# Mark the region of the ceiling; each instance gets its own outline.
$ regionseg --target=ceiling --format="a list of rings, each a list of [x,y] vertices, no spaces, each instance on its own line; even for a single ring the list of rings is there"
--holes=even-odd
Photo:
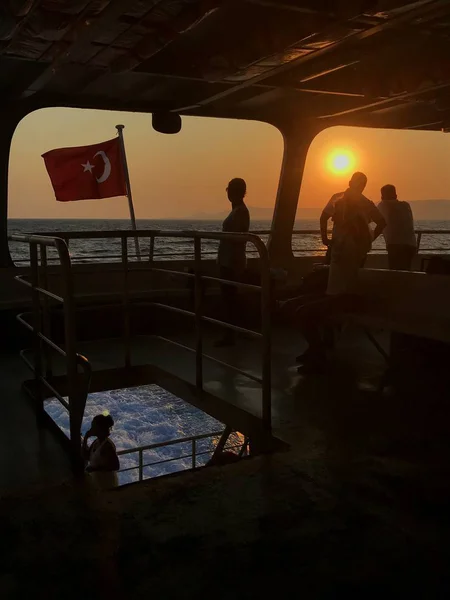
[[[420,129],[450,129],[450,0],[424,0],[416,2],[399,0],[232,0],[3,0],[0,7],[0,101],[4,110],[21,104],[25,107],[63,105],[113,109],[262,119],[275,122],[288,118],[299,118],[324,126],[341,124]]]

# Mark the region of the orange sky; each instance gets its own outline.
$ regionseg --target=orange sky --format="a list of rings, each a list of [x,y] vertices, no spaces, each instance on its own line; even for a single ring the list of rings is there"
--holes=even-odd
[[[316,137],[309,151],[299,203],[304,206],[318,206],[323,204],[332,194],[345,188],[349,179],[348,174],[340,175],[331,174],[326,168],[326,157],[336,148],[350,149],[355,158],[355,170],[363,171],[369,177],[365,195],[374,201],[380,201],[380,187],[388,183],[396,185],[399,198],[406,200],[450,199],[450,135],[440,132],[431,132],[335,127],[324,131]]]
[[[61,108],[41,110],[28,116],[19,125],[12,144],[10,166],[9,199],[9,217],[17,218],[128,218],[127,203],[125,198],[64,203],[56,203],[41,155],[49,149],[101,142],[114,136],[116,123],[125,123],[126,144],[137,218],[187,218],[200,214],[214,214],[228,209],[224,190],[231,177],[244,177],[248,185],[248,202],[249,206],[274,207],[283,151],[282,135],[274,128],[265,123],[194,118],[184,118],[182,132],[173,136],[159,134],[151,128],[151,115]],[[347,128],[332,128],[319,135],[313,143],[309,153],[299,204],[305,207],[322,207],[332,193],[345,188],[349,175],[335,175],[327,169],[327,156],[336,148],[351,149],[355,158],[355,169],[365,171],[369,178],[367,196],[378,201],[380,187],[386,183],[395,183],[401,198],[409,200],[450,198],[450,137],[440,132],[408,132]]]
[[[125,198],[64,203],[56,202],[41,154],[53,148],[97,143],[114,137],[116,124],[123,123],[127,154],[137,218],[186,218],[199,213],[216,213],[229,208],[225,190],[228,181],[233,177],[244,177],[248,185],[248,204],[255,206],[270,206],[274,203],[282,159],[283,143],[281,133],[271,126],[260,122],[232,121],[214,119],[184,118],[181,133],[174,135],[159,134],[152,129],[151,115],[61,108],[41,110],[28,116],[20,123],[13,140],[10,159],[9,216],[13,218],[37,217],[44,218],[128,218],[128,204]]]

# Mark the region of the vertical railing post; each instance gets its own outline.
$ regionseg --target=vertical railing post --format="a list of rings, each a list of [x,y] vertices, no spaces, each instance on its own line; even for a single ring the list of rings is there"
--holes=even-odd
[[[77,469],[81,470],[84,465],[81,455],[81,428],[84,412],[87,394],[82,393],[80,389],[78,378],[76,347],[76,331],[75,308],[74,289],[70,257],[66,242],[62,240],[55,240],[55,244],[57,249],[60,261],[63,284],[64,331],[65,337],[66,368],[67,372],[69,405],[70,431],[70,439],[74,453],[75,465]]]
[[[139,480],[140,482],[143,481],[143,451],[141,448],[139,451]]]
[[[249,442],[249,441],[248,437],[245,437],[241,448],[239,452],[239,457],[241,458],[246,454]]]
[[[262,344],[262,416],[263,426],[266,432],[270,433],[272,428],[271,419],[271,313],[271,286],[269,264],[266,247],[260,249],[261,281],[261,322]]]
[[[420,247],[422,236],[422,232],[418,232],[417,237],[417,249],[416,251],[418,255],[419,253]]]
[[[43,289],[48,290],[48,274],[47,269],[48,265],[47,256],[47,246],[44,244],[40,244],[40,257],[41,261],[40,284]],[[51,322],[49,308],[49,299],[45,294],[42,301],[43,303],[43,317],[42,322],[44,335],[48,338],[51,338]],[[44,344],[45,362],[45,373],[47,378],[52,376],[52,356],[51,351],[47,344]]]
[[[129,368],[131,364],[130,335],[130,326],[129,303],[129,296],[128,275],[129,271],[128,266],[128,238],[122,235],[121,239],[122,251],[123,281],[123,326],[125,367]]]
[[[220,456],[223,451],[228,440],[233,430],[228,424],[223,431],[218,441],[215,449],[211,458],[211,462],[214,463],[219,456]]]
[[[201,238],[195,235],[194,240],[195,280],[194,278],[195,307],[195,330],[196,342],[195,346],[196,352],[196,386],[198,391],[203,391],[203,356],[202,321],[202,287],[201,264]]]
[[[40,297],[37,288],[39,286],[38,255],[38,249],[36,243],[30,243],[30,258],[31,272],[32,294],[33,318],[33,327],[34,367],[36,391],[36,395],[39,405],[39,409],[43,411],[43,398],[41,385],[42,369],[42,346],[39,334],[41,331],[41,316]]]
[[[193,439],[192,440],[192,469],[195,469],[196,467],[196,442],[195,438]]]
[[[155,237],[154,235],[153,235],[150,236],[149,253],[149,261],[152,265],[153,264],[154,258]]]

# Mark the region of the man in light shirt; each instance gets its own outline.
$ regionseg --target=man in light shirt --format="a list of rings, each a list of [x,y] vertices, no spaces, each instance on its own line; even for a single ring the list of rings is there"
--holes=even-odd
[[[381,187],[381,201],[378,205],[379,210],[383,216],[387,224],[383,232],[388,253],[389,269],[394,270],[410,270],[413,259],[417,251],[417,244],[414,229],[414,223],[412,211],[408,202],[398,200],[395,186],[389,184]]]

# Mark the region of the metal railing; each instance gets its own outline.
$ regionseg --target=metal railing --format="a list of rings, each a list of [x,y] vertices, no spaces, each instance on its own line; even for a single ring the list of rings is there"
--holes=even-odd
[[[423,235],[450,235],[450,230],[426,229],[417,229],[415,231],[417,243],[417,254],[424,252],[434,252],[445,251],[450,252],[450,246],[441,248],[435,247],[425,248],[421,247],[422,239]],[[296,230],[294,229],[291,235],[296,236],[300,235],[305,236],[320,236],[320,230]],[[326,253],[327,248],[321,244],[321,248],[309,248],[293,249],[294,252],[309,253],[315,253],[319,252]],[[376,248],[378,247],[373,247],[370,253],[380,253],[384,254],[387,253],[386,247]],[[270,230],[266,230],[256,232],[260,235],[270,235]],[[331,230],[329,230],[327,235],[331,236]]]
[[[263,427],[267,432],[271,432],[271,325],[270,302],[270,269],[267,249],[262,240],[255,234],[214,232],[147,230],[128,231],[76,232],[76,239],[121,239],[121,260],[123,277],[122,300],[124,331],[125,366],[129,367],[131,363],[130,307],[133,301],[130,297],[129,282],[129,273],[133,270],[137,270],[141,273],[146,271],[189,279],[194,282],[194,312],[159,302],[147,302],[149,306],[181,315],[195,320],[195,347],[193,348],[162,336],[154,337],[195,354],[196,368],[196,386],[199,391],[203,391],[203,360],[205,359],[235,372],[260,384],[262,389],[262,417]],[[226,240],[252,244],[259,255],[261,286],[204,275],[201,271],[202,255],[201,240]],[[261,332],[245,328],[217,319],[205,316],[202,309],[203,296],[202,292],[204,280],[261,293]],[[203,326],[206,322],[223,328],[242,333],[261,341],[262,347],[262,376],[257,376],[203,352]],[[194,263],[194,273],[153,266],[154,258],[151,252],[147,260],[130,263],[128,249],[128,239],[136,236],[140,239],[147,238],[150,242],[150,249],[154,249],[155,239],[159,237],[174,239],[187,239],[193,241]],[[149,294],[149,289],[132,291],[140,297]],[[131,264],[137,268],[132,270]]]
[[[156,259],[161,260],[190,260],[194,255],[194,250],[170,251],[158,251],[155,247],[154,238],[150,238],[148,248],[141,248],[144,259],[152,261]],[[450,235],[450,230],[419,229],[415,231],[417,239],[417,253],[432,252],[450,252],[450,245],[446,247],[421,247],[423,235],[429,236]],[[120,261],[123,255],[113,252],[104,254],[78,254],[74,253],[70,255],[73,263]],[[64,240],[69,245],[71,240],[87,239],[90,232],[74,231],[60,231],[49,233],[42,232],[35,235],[57,237]],[[305,255],[312,254],[325,253],[326,249],[321,243],[319,247],[293,248],[294,253]],[[292,236],[320,237],[320,230],[293,230]],[[255,230],[250,233],[260,236],[270,236],[271,230]],[[202,256],[216,256],[217,248],[202,251]],[[376,247],[371,250],[372,254],[380,253],[385,254],[387,249],[383,247]],[[25,264],[29,262],[29,258],[15,258],[14,262],[18,264]],[[48,261],[54,263],[59,260],[58,256],[49,256]],[[129,259],[135,259],[139,258],[136,253],[129,253]],[[259,253],[255,250],[246,250],[249,256]],[[160,237],[164,239],[164,230],[160,230]]]
[[[21,351],[20,356],[35,376],[35,386],[33,390],[33,396],[42,410],[44,401],[41,386],[46,387],[69,412],[70,426],[70,438],[74,451],[79,454],[81,425],[91,377],[91,366],[86,358],[76,352],[75,306],[71,262],[67,246],[63,239],[43,236],[10,235],[7,240],[18,243],[24,243],[29,246],[31,274],[29,281],[20,275],[15,277],[16,281],[30,289],[32,297],[32,323],[28,322],[24,313],[17,315],[17,321],[33,334],[33,363],[26,356],[26,350]],[[62,279],[62,294],[58,295],[48,290],[47,251],[49,247],[55,248],[61,265]],[[68,384],[68,402],[49,381],[53,374],[51,350],[64,358]],[[55,343],[51,338],[50,306],[49,301],[62,305],[64,318],[64,348]],[[82,377],[80,378],[78,367],[82,369]]]
[[[219,431],[211,433],[181,438],[164,442],[147,445],[125,450],[117,451],[118,457],[138,454],[138,463],[137,465],[120,469],[117,473],[122,473],[138,471],[138,481],[140,482],[147,478],[144,473],[144,469],[183,460],[189,460],[190,468],[194,469],[204,464],[199,464],[198,458],[205,456],[212,455],[215,449],[198,451],[198,442],[209,439],[220,438],[224,431]],[[177,445],[189,445],[190,452],[185,452],[177,456],[144,463],[144,452],[175,446]],[[234,450],[239,448],[239,457],[244,456],[247,451],[248,440],[244,439],[242,443],[228,445],[224,446],[226,450]],[[184,468],[179,470],[185,470]]]
[[[256,234],[211,232],[148,230],[126,231],[118,231],[66,232],[66,238],[87,239],[119,239],[121,244],[121,260],[123,279],[121,294],[122,298],[124,357],[125,367],[131,366],[131,343],[130,310],[133,301],[130,297],[129,278],[130,271],[137,270],[141,273],[146,271],[191,279],[194,283],[194,310],[190,311],[159,302],[147,302],[149,306],[188,317],[193,319],[195,324],[195,344],[193,348],[162,336],[153,336],[160,340],[195,354],[196,377],[195,382],[199,392],[203,391],[203,360],[205,359],[235,372],[260,384],[262,389],[262,407],[261,416],[263,427],[267,433],[271,431],[271,348],[270,277],[269,260],[266,246]],[[11,235],[9,241],[25,242],[30,244],[31,276],[31,285],[22,275],[17,277],[18,281],[32,288],[34,297],[39,293],[65,304],[66,349],[68,366],[70,384],[76,380],[75,323],[75,311],[70,257],[67,245],[64,240],[58,237]],[[201,273],[202,253],[201,240],[227,240],[253,245],[259,256],[261,284],[257,285],[208,276]],[[250,330],[203,314],[203,297],[202,290],[204,281],[210,281],[260,293],[261,297],[261,331]],[[261,376],[255,375],[203,352],[203,323],[208,323],[227,329],[242,333],[261,341],[262,346],[261,359],[262,363]],[[177,239],[187,239],[193,242],[195,273],[190,273],[154,266],[154,258],[151,252],[158,237]],[[37,250],[39,243],[44,247],[43,255],[44,272],[46,276],[47,261],[46,246],[52,246],[56,248],[62,267],[65,290],[64,297],[57,296],[39,285],[39,276]],[[150,254],[147,260],[134,263],[129,262],[128,239],[136,237],[149,239]],[[144,290],[132,290],[141,297],[152,292],[148,288]],[[35,337],[41,341],[41,332],[35,323],[33,330]],[[33,304],[36,324],[40,310],[38,305]],[[45,343],[51,341],[46,336]],[[131,264],[137,268],[132,270]]]

